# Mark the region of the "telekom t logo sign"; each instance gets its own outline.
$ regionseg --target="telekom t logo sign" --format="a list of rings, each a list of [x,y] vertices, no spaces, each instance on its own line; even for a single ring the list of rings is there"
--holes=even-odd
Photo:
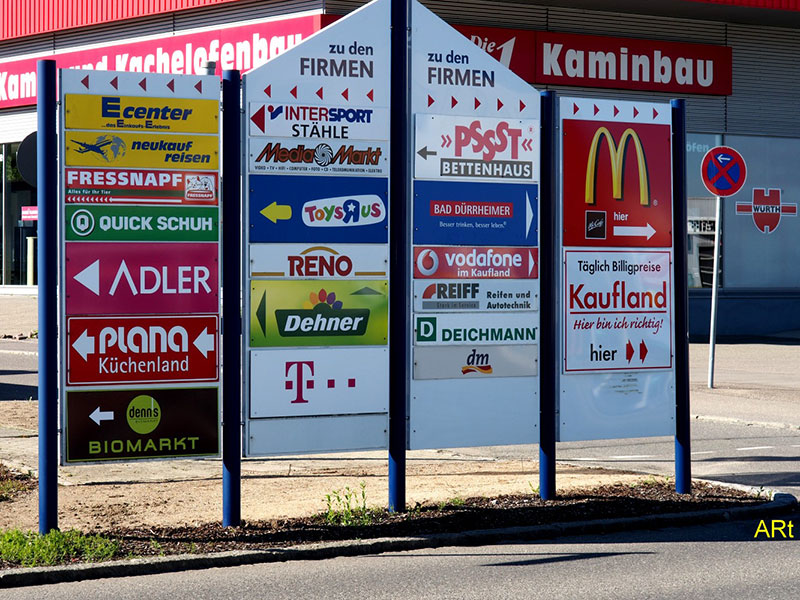
[[[303,396],[304,390],[311,390],[315,389],[315,365],[314,361],[287,361],[285,364],[285,389],[290,391],[295,390],[295,399],[290,403],[308,403],[308,400]],[[336,379],[327,377],[325,389],[335,389],[336,385]],[[346,388],[356,388],[356,378],[346,378]]]

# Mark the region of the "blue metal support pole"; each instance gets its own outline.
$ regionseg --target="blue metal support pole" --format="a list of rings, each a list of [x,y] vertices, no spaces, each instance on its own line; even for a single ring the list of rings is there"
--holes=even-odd
[[[688,281],[687,250],[687,225],[686,163],[685,100],[671,100],[672,122],[673,221],[673,237],[675,308],[675,391],[676,395],[675,472],[676,492],[683,494],[691,492],[690,392],[689,383]]]
[[[222,311],[223,328],[222,337],[222,392],[223,422],[222,426],[223,446],[222,451],[223,473],[223,527],[235,527],[241,524],[241,444],[242,440],[241,405],[241,239],[241,153],[240,74],[238,70],[223,71],[222,88],[222,263],[223,306]]]
[[[39,418],[38,433],[39,455],[39,533],[44,534],[58,527],[58,416],[59,408],[58,385],[58,307],[57,292],[59,276],[58,261],[58,192],[56,63],[52,60],[40,60],[37,64],[37,115],[38,119],[37,146],[38,262],[38,319],[39,327],[38,384]]]
[[[405,512],[406,503],[407,404],[410,384],[407,369],[410,353],[410,290],[409,189],[410,183],[409,154],[409,97],[408,70],[410,8],[408,0],[391,0],[391,97],[390,130],[391,149],[390,162],[390,198],[389,215],[390,229],[389,244],[391,285],[389,289],[390,311],[389,336],[389,442],[388,473],[389,495],[388,506],[390,511]]]
[[[557,99],[554,91],[541,92],[541,126],[539,208],[539,272],[540,294],[540,341],[539,345],[540,393],[539,494],[542,499],[551,500],[556,498],[556,376],[559,362],[556,357],[556,298],[555,271],[557,267],[555,239],[556,227],[555,208],[556,153],[555,108]]]

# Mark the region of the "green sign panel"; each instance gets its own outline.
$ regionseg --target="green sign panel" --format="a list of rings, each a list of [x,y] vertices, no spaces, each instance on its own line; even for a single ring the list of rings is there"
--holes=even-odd
[[[66,391],[66,444],[65,463],[164,458],[211,456],[219,455],[219,416],[218,391],[216,387],[190,388],[76,391]]]
[[[66,209],[66,224],[65,228],[67,241],[204,241],[218,241],[218,221],[219,211],[216,206],[136,206],[67,204]]]
[[[388,284],[386,280],[318,281],[270,281],[251,281],[251,347],[302,346],[386,345],[387,341],[388,321]]]

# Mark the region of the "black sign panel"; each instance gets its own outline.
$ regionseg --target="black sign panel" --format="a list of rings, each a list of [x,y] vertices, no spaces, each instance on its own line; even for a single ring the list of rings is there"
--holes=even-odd
[[[219,420],[218,389],[214,387],[202,388],[146,389],[85,391],[68,391],[66,403],[66,463],[79,462],[219,455]]]

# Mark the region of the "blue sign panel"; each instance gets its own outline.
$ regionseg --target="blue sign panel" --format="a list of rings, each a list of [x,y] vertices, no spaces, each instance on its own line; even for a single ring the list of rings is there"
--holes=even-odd
[[[538,246],[538,185],[531,184],[424,181],[416,180],[414,184],[414,244],[452,245]]]
[[[309,242],[386,243],[388,239],[388,182],[387,178],[302,176],[296,175],[251,175],[249,179],[250,184],[249,199],[249,243],[268,242]]]

